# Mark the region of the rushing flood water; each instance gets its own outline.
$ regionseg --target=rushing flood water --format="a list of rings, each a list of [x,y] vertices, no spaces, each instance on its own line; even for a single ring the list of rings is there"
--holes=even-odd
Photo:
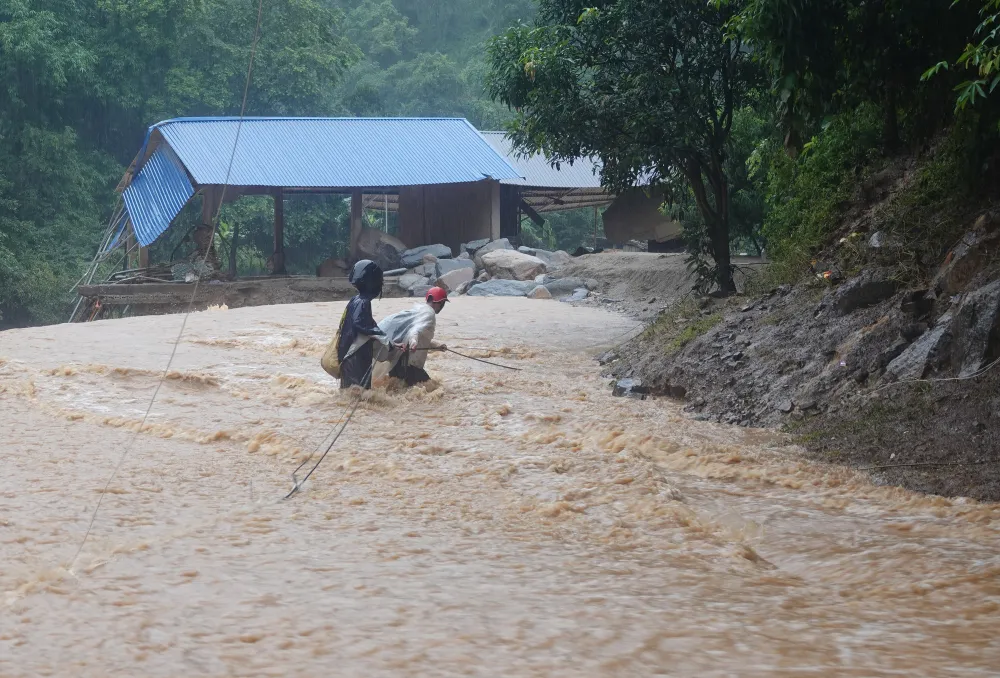
[[[195,313],[143,433],[134,435],[179,329],[179,315],[0,333],[0,410],[6,430],[0,452],[0,675],[126,676],[231,675],[478,676],[996,676],[1000,670],[1000,507],[922,496],[872,485],[848,470],[805,463],[781,436],[686,420],[673,402],[613,399],[590,354],[632,327],[625,318],[555,302],[460,298],[439,317],[438,339],[524,370],[506,371],[450,355],[433,354],[427,363],[437,388],[373,393],[302,494],[284,503],[291,469],[329,433],[351,402],[319,368],[318,358],[341,312],[335,303]],[[132,436],[136,443],[107,494],[80,560],[67,572],[106,480]],[[376,318],[409,304],[386,300],[376,305]]]

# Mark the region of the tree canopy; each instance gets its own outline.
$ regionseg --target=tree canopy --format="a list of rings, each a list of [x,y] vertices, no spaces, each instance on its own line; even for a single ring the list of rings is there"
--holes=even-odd
[[[712,4],[699,0],[611,0],[590,5],[572,0],[540,0],[536,24],[517,26],[491,42],[489,92],[514,111],[509,129],[516,144],[524,150],[544,152],[557,162],[567,162],[578,156],[597,155],[603,163],[602,182],[616,190],[648,182],[666,185],[674,194],[689,189],[706,227],[720,289],[733,290],[729,255],[730,225],[730,181],[726,164],[734,117],[760,82],[760,71],[738,39],[727,43],[724,32],[736,8],[728,3]]]

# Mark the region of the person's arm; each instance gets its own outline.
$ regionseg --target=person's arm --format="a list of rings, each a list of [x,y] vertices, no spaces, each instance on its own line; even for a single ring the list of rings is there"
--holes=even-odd
[[[355,307],[352,316],[352,321],[357,332],[363,334],[373,337],[384,337],[385,333],[378,326],[375,322],[372,315],[371,304],[367,299],[363,299]]]

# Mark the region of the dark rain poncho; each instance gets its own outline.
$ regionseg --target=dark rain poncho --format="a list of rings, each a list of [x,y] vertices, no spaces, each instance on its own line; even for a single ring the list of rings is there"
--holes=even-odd
[[[349,301],[345,313],[338,346],[338,357],[341,367],[340,387],[346,388],[356,384],[366,388],[371,387],[371,374],[374,356],[372,338],[387,344],[385,334],[373,320],[370,298],[358,294]]]

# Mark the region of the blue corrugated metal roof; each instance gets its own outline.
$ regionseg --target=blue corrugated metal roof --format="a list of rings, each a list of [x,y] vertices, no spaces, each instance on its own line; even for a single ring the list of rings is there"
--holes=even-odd
[[[169,147],[160,145],[153,153],[123,193],[124,202],[138,241],[142,246],[149,246],[167,229],[174,218],[194,194],[194,188],[179,160]]]
[[[234,186],[263,186],[317,188],[388,187],[479,181],[489,177],[498,180],[519,178],[519,171],[485,141],[476,129],[464,119],[420,118],[245,118],[240,129],[236,152],[227,182],[227,174],[239,123],[239,118],[183,118],[160,123],[152,129],[159,131],[198,185],[229,183]]]
[[[512,143],[504,132],[484,131],[482,135],[493,148],[502,155],[518,170],[521,177],[501,180],[505,184],[543,188],[559,188],[572,189],[576,188],[601,189],[600,173],[601,165],[600,160],[587,158],[578,158],[571,164],[567,162],[560,163],[559,169],[554,168],[543,154],[536,154],[526,157],[519,156],[515,151]]]

